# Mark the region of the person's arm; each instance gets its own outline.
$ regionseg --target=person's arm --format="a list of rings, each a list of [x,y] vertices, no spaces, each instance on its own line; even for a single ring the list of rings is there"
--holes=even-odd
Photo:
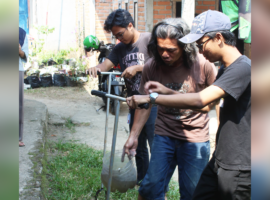
[[[128,67],[123,71],[123,72],[121,76],[122,77],[124,77],[130,79],[135,76],[138,72],[142,72],[144,67],[144,65],[136,65]],[[148,34],[144,34],[142,43],[143,44],[145,45],[145,49],[147,49],[147,45],[150,41],[151,37],[151,33],[146,33]],[[139,53],[144,53],[144,56],[146,63],[149,57],[147,50],[146,52],[143,51]]]
[[[149,107],[146,111],[146,109],[139,109],[135,110],[134,118],[133,123],[129,137],[125,144],[123,148],[123,152],[122,159],[122,161],[125,155],[125,154],[130,155],[134,155],[136,154],[136,150],[138,143],[138,138],[140,134],[143,127],[147,121],[149,117],[151,110],[152,106],[151,103]],[[139,90],[140,94],[143,94],[144,87],[145,83],[149,80],[151,80],[151,76],[152,74],[150,68],[152,67],[150,67],[152,63],[153,62],[149,61],[145,64],[143,71],[142,76],[140,83],[140,87]]]
[[[127,67],[122,74],[121,77],[124,77],[130,79],[134,76],[139,72],[142,72],[143,70],[144,65],[135,65],[133,66]]]
[[[154,92],[158,91],[162,91],[159,93],[161,93],[156,100],[155,103],[162,106],[185,109],[201,109],[205,107],[207,105],[226,96],[227,95],[224,90],[216,86],[212,85],[210,86],[198,93],[177,94],[171,95],[163,95],[164,93],[162,92],[165,86],[164,86],[157,82],[153,82],[151,81],[145,84],[145,86],[146,91],[149,91],[148,87],[149,88],[153,88],[150,90]],[[141,104],[146,103],[150,103],[150,100],[149,95],[134,95],[134,96],[127,98],[127,102],[130,107],[133,108],[138,108],[138,105]],[[155,88],[157,89],[152,89]]]
[[[134,116],[134,120],[131,131],[129,137],[124,146],[124,147],[122,158],[122,162],[125,154],[134,156],[136,155],[136,151],[138,143],[138,138],[140,134],[143,127],[147,121],[151,112],[151,106],[152,108],[151,104],[150,106],[147,110],[145,109],[136,109],[135,112]]]
[[[211,109],[215,106],[216,106],[217,102],[216,100],[215,102],[213,102],[200,109],[192,109],[199,112],[206,113],[210,112]]]
[[[110,70],[114,65],[109,59],[106,59],[105,61],[101,63],[96,66],[92,67],[89,66],[91,64],[88,64],[89,67],[88,69],[89,75],[94,77],[95,79],[97,76],[97,71],[104,72],[106,72]]]
[[[97,65],[96,68],[100,70],[102,72],[106,72],[110,70],[114,65],[109,59],[106,59],[105,61]]]
[[[160,94],[171,95],[176,94],[180,94],[179,92],[166,87],[165,86],[161,87],[161,85],[158,87],[154,87],[156,86],[152,85],[152,89],[146,89],[145,92],[147,94],[149,94],[153,92],[156,92]],[[202,108],[195,108],[191,110],[193,110],[204,113],[208,113],[216,104],[216,102],[213,102],[209,104]]]
[[[28,54],[28,40],[27,36],[25,36],[24,43],[22,47],[21,47],[19,43],[19,56],[21,57],[23,62],[27,62],[29,52]]]
[[[109,71],[112,67],[117,65],[119,62],[118,58],[119,48],[121,48],[120,44],[117,44],[110,53],[109,55],[104,62],[101,63],[96,66],[92,67],[90,67],[90,63],[88,64],[89,68],[88,67],[89,74],[90,76],[97,77],[97,71],[104,72],[105,72]],[[89,55],[91,54],[87,54],[87,58]],[[88,60],[89,62],[89,59]]]
[[[25,54],[22,50],[20,43],[19,46],[19,56],[23,59],[25,59]]]
[[[224,97],[227,95],[225,91],[220,88],[216,86],[212,85],[198,93],[194,93],[180,94],[168,96],[166,95],[160,95],[156,100],[156,104],[161,105],[168,107],[170,107],[186,109],[190,108],[190,109],[194,108],[195,109],[199,108],[200,109],[211,103]],[[146,102],[150,102],[150,100]]]

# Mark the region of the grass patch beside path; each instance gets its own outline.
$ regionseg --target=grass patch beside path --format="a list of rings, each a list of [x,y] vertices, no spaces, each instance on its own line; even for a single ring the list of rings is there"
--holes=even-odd
[[[75,133],[76,132],[75,129],[75,125],[72,121],[70,117],[64,120],[66,121],[65,126],[72,132],[70,133]]]
[[[66,143],[58,142],[51,145],[50,150],[55,155],[48,159],[47,170],[49,185],[48,184],[49,191],[47,194],[47,199],[94,199],[96,192],[100,189],[101,185],[101,178],[100,178],[102,167],[102,151],[96,150],[93,149],[84,144]],[[111,193],[111,199],[116,200],[133,200],[137,199],[138,193],[137,189],[132,189],[125,193],[118,193],[120,192]],[[167,195],[168,199],[179,199],[178,183],[170,182],[170,190]],[[99,194],[99,200],[106,199],[104,191]],[[56,154],[53,152],[57,152]]]

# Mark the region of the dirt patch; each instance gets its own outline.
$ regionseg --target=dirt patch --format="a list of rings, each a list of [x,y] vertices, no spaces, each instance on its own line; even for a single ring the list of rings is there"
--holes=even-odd
[[[33,99],[41,102],[47,105],[49,116],[49,125],[52,130],[48,136],[48,139],[53,141],[60,140],[72,140],[87,144],[97,149],[103,149],[104,145],[105,122],[106,116],[106,112],[102,109],[98,111],[97,110],[104,105],[102,99],[91,95],[91,89],[97,89],[97,80],[93,79],[87,83],[78,87],[57,87],[39,88],[25,91],[25,99]],[[128,106],[122,102],[121,104],[117,136],[117,148],[122,148],[129,134],[129,127],[127,123]],[[111,144],[114,125],[114,115],[110,114],[109,116],[108,129],[108,148],[110,148]],[[70,124],[66,121],[70,119],[70,123],[74,125],[74,131],[71,131],[67,126]]]
[[[89,96],[91,96],[91,90],[96,89],[97,89],[97,80],[95,79],[90,78],[90,81],[84,84],[80,84],[76,87],[58,87],[54,86],[50,87],[44,87],[32,89],[25,90],[25,98],[47,98],[60,100],[65,99],[73,100],[84,99],[89,99]]]

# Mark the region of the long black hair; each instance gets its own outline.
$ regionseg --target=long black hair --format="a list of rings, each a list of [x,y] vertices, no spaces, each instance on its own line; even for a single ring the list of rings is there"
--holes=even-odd
[[[154,57],[154,58],[157,63],[164,63],[159,54],[157,48],[157,38],[167,39],[165,38],[176,39],[178,42],[178,46],[183,49],[183,61],[185,66],[189,68],[193,65],[196,60],[197,51],[194,43],[188,44],[184,44],[179,41],[179,39],[183,37],[189,33],[190,29],[184,20],[180,18],[168,18],[156,24],[153,28],[151,38],[149,43],[147,47],[149,56]]]

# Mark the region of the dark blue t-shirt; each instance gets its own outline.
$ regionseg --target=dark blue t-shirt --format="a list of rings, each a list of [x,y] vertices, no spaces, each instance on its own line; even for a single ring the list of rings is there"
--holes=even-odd
[[[123,43],[121,43],[117,44],[108,57],[109,60],[115,65],[121,64],[120,65],[122,73],[127,67],[128,67],[136,65],[143,65],[148,61],[149,57],[147,50],[147,46],[149,42],[151,37],[151,33],[141,33],[138,40],[133,44],[127,45]],[[125,78],[126,87],[127,87],[128,96],[130,96],[137,93],[139,89],[141,78],[141,72],[135,75],[132,79],[127,79]]]
[[[217,80],[212,84],[219,87],[228,94],[220,105],[220,124],[218,129],[216,138],[217,144],[215,154],[215,158],[218,165],[224,169],[233,170],[251,170],[251,60],[245,56],[241,56],[229,66],[225,68],[222,66],[218,73]]]

